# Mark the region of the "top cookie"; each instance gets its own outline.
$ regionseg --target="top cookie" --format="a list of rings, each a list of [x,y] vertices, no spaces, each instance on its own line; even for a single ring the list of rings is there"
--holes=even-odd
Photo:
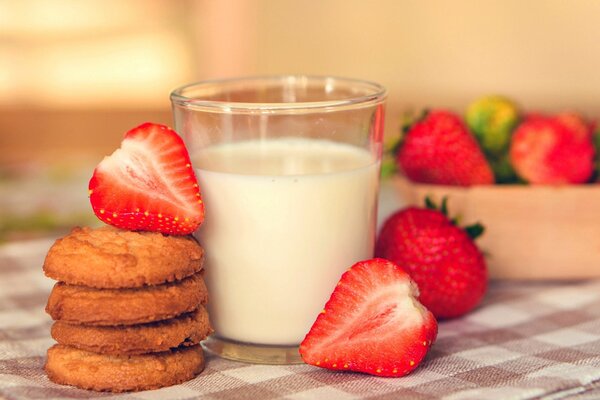
[[[44,272],[48,277],[69,284],[108,289],[117,288],[132,288],[147,285],[154,285],[182,279],[201,270],[203,262],[203,250],[191,236],[168,236],[154,232],[137,232],[121,230],[107,226],[96,229],[86,227],[73,229],[70,234],[56,241],[47,254],[44,264]]]

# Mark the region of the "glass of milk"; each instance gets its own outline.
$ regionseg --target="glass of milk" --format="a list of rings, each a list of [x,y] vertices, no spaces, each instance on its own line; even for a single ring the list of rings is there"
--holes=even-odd
[[[383,132],[385,89],[377,84],[358,80],[307,76],[275,76],[200,82],[176,89],[171,95],[176,130],[185,140],[199,182],[206,209],[205,221],[196,234],[206,253],[205,276],[210,295],[209,312],[215,332],[204,344],[207,349],[225,358],[258,363],[281,364],[300,362],[298,347],[325,304],[343,272],[356,262],[372,257],[375,237],[378,189]]]

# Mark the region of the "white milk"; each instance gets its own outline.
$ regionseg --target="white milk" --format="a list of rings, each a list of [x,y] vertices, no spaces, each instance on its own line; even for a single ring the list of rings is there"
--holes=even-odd
[[[206,252],[205,276],[210,295],[209,312],[217,335],[226,339],[257,344],[296,345],[300,343],[328,299],[342,273],[355,262],[372,257],[375,234],[376,207],[379,165],[367,151],[353,146],[323,140],[290,138],[249,141],[208,147],[193,155],[206,209],[206,217],[198,236]]]

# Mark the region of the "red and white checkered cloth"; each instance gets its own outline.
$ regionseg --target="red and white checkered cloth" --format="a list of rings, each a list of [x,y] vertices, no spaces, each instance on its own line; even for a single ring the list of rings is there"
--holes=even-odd
[[[206,369],[199,377],[181,385],[153,391],[116,395],[86,391],[54,384],[47,379],[43,370],[45,352],[53,343],[49,333],[51,320],[44,312],[45,303],[53,282],[43,276],[41,268],[44,255],[51,243],[47,241],[9,244],[0,247],[0,398],[12,399],[69,398],[190,399],[198,397],[212,399],[355,399],[360,398],[383,399],[572,399],[583,400],[600,399],[600,281],[586,281],[567,283],[493,283],[483,305],[465,318],[440,323],[438,340],[422,365],[412,374],[403,378],[377,378],[356,373],[332,372],[306,365],[278,366],[252,365],[233,362],[208,355]]]

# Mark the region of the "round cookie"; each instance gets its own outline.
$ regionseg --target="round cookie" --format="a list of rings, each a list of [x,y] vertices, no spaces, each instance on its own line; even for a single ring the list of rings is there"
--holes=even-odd
[[[50,380],[58,384],[71,385],[85,389],[116,392],[148,390],[176,384],[192,379],[204,369],[204,358],[201,346],[197,345],[159,353],[131,356],[118,356],[104,355],[77,349],[59,344],[52,347],[48,350],[45,370]]]
[[[95,229],[87,227],[73,229],[70,234],[56,241],[47,254],[43,268],[46,275],[53,279],[70,284],[99,288],[129,288],[160,284],[182,279],[201,270],[203,262],[203,250],[192,236],[166,236],[157,232],[138,232],[122,230],[106,226]]]
[[[197,309],[199,305],[206,304],[208,297],[207,290],[201,272],[177,282],[167,283],[161,285],[130,289],[98,289],[65,284],[61,282],[56,283],[49,297],[45,311],[54,319],[77,324],[98,325],[102,326],[111,325],[129,325],[164,320]]]
[[[197,344],[212,332],[207,311],[201,305],[197,310],[169,320],[139,325],[114,327],[110,326],[94,326],[70,324],[63,321],[58,321],[53,324],[51,331],[52,336],[59,344],[71,346],[80,349],[105,354],[131,355],[165,351],[181,346],[191,346]]]

